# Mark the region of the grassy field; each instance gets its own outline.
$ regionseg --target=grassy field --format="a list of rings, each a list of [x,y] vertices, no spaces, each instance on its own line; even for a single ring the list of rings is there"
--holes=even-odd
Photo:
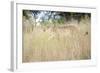
[[[81,21],[80,25],[72,25],[75,23],[71,23],[70,25],[55,27],[56,28],[52,27],[48,27],[50,28],[44,27],[33,27],[35,28],[31,30],[33,31],[27,32],[23,32],[23,50],[22,59],[23,57],[22,61],[25,62],[30,62],[47,61],[53,61],[70,60],[81,60],[90,59],[91,57],[91,42],[90,44],[91,40],[90,35],[91,35],[90,28],[90,23],[86,24],[82,22]]]

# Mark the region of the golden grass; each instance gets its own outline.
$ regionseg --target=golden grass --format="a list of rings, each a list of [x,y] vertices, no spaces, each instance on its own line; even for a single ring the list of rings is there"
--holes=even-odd
[[[22,61],[25,62],[29,62],[46,61],[53,61],[70,60],[79,60],[90,59],[91,57],[91,47],[90,47],[91,45],[90,40],[91,42],[90,37],[90,24],[87,25],[83,24],[81,25],[76,25],[78,26],[70,25],[66,26],[66,28],[60,28],[56,27],[54,31],[52,27],[51,28],[47,28],[44,32],[43,29],[45,28],[39,27],[35,27],[32,32],[28,33],[30,32],[23,32],[23,50],[22,59],[23,57]],[[88,32],[88,34],[85,33]]]

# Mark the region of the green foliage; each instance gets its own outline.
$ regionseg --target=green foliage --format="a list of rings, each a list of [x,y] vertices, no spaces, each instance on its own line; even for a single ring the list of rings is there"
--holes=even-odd
[[[23,17],[24,15],[26,19],[29,19],[30,17],[28,15],[29,10],[23,10]]]
[[[52,26],[56,26],[64,24],[68,22],[73,22],[73,20],[77,20],[78,22],[78,24],[81,20],[85,19],[83,20],[90,20],[91,16],[91,14],[89,13],[83,13],[69,12],[62,12],[50,11],[46,11],[32,10],[23,10],[23,15],[26,19],[30,20],[29,19],[33,17],[35,19],[33,21],[35,22],[33,22],[36,27],[37,22],[38,23],[39,23],[43,26],[49,26],[47,25]],[[41,21],[36,21],[38,19]]]

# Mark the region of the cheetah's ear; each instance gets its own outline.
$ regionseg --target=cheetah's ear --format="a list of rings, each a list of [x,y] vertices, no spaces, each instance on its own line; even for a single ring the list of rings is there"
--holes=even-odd
[[[85,32],[85,35],[88,35],[88,32]]]

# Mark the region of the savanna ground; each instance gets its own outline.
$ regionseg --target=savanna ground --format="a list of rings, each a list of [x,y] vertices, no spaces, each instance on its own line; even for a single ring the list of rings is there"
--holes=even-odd
[[[55,27],[35,27],[32,32],[26,33],[28,32],[24,32],[23,35],[23,49],[24,47],[23,54],[23,62],[27,62],[42,61],[49,61],[66,60],[75,60],[90,59],[91,57],[90,40],[90,24],[86,25],[83,23],[80,24],[82,25],[76,25],[78,26],[73,25],[61,26],[53,28]]]

